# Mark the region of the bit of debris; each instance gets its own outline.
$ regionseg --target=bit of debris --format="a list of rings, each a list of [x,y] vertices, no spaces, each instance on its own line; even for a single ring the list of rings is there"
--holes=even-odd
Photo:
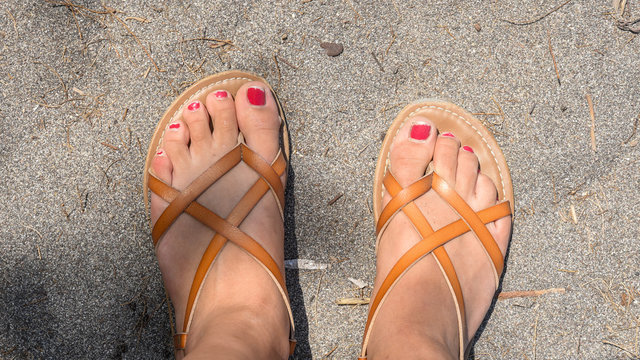
[[[537,22],[545,18],[551,14],[558,10],[573,0],[567,0],[554,8],[548,12],[542,15],[531,20],[521,22],[507,19],[503,19],[501,20],[514,25],[529,25]]]
[[[627,0],[614,0],[613,5],[616,12],[616,26],[621,30],[630,32],[636,34],[640,33],[640,18],[635,19],[631,20],[632,19],[625,19],[621,17],[625,14],[625,9],[627,5]]]
[[[593,151],[596,152],[596,148],[595,129],[595,117],[593,104],[592,99],[590,94],[586,94],[586,98],[588,103],[591,120],[591,127],[590,132],[591,142],[591,146]]]
[[[566,288],[549,288],[551,289],[538,290],[520,291],[516,291],[502,292],[498,295],[498,299],[509,299],[513,298],[532,297],[537,297],[549,293],[557,293],[562,294],[566,292]]]
[[[473,25],[476,31],[479,32],[480,32],[482,28],[480,24],[478,23],[476,23]]]
[[[361,289],[366,287],[367,285],[367,283],[359,279],[357,279],[349,277],[348,280]]]
[[[285,260],[284,263],[285,268],[290,269],[318,270],[322,270],[328,268],[328,264],[318,263],[313,260],[307,259],[291,259],[289,260]]]
[[[570,213],[573,223],[577,225],[578,223],[576,213],[575,207],[572,203],[570,206]]]
[[[340,193],[327,203],[328,206],[330,206],[334,204],[336,202],[342,197],[343,197],[344,194],[342,193]]]
[[[338,43],[324,42],[323,42],[319,45],[324,49],[325,49],[327,55],[333,57],[339,56],[343,51],[344,49],[343,45]]]
[[[341,298],[336,300],[335,303],[338,305],[365,305],[369,304],[371,298],[365,297],[361,298]]]

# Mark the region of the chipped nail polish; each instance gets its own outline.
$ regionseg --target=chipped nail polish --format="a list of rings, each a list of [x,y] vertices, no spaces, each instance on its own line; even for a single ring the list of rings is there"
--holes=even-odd
[[[188,105],[188,110],[193,111],[194,111],[200,108],[200,104],[201,105],[199,101],[195,101]]]
[[[454,138],[455,136],[450,132],[444,132],[446,133],[442,133],[441,136],[449,137]]]
[[[171,130],[177,131],[180,127],[180,123],[172,123],[170,124],[169,124],[168,128]]]
[[[259,87],[249,87],[247,90],[247,97],[250,103],[251,104],[257,106],[264,106],[266,103],[266,98],[264,89],[263,89]]]
[[[163,150],[161,149],[157,151],[156,155],[159,156],[164,156],[165,154]]]
[[[219,90],[214,92],[214,97],[215,95],[216,99],[220,100],[224,99],[228,97],[228,92],[224,90]]]
[[[462,149],[468,152],[473,153],[474,153],[473,149],[469,146],[466,146],[466,145],[462,147]]]
[[[431,128],[431,126],[427,124],[423,123],[416,123],[412,125],[410,132],[410,138],[414,140],[421,141],[422,141],[426,140],[429,136]]]

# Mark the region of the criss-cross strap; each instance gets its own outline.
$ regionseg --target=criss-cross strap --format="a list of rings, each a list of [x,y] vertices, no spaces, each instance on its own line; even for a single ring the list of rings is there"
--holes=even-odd
[[[291,354],[295,346],[293,317],[283,276],[279,267],[268,252],[256,241],[238,228],[241,223],[268,191],[272,192],[283,219],[284,199],[284,187],[280,179],[286,170],[286,160],[280,151],[271,165],[244,144],[240,143],[208,169],[197,179],[181,192],[167,185],[151,174],[149,181],[149,188],[170,204],[159,219],[164,219],[157,231],[158,237],[153,237],[156,247],[160,238],[180,214],[184,212],[215,231],[215,233],[201,259],[194,276],[187,302],[182,330],[174,334],[174,347],[179,350],[185,348],[194,310],[205,280],[209,273],[212,263],[229,240],[244,250],[266,270],[278,288],[285,302],[290,317],[290,348]],[[258,179],[248,190],[225,219],[212,212],[199,203],[195,199],[240,162],[244,162],[259,175]]]
[[[443,245],[452,240],[472,230],[480,240],[490,259],[496,273],[502,273],[502,255],[494,240],[485,225],[511,214],[511,209],[508,202],[502,202],[476,213],[469,206],[444,180],[435,173],[428,174],[407,187],[403,189],[389,171],[383,181],[386,190],[392,197],[383,210],[376,225],[377,233],[379,240],[387,226],[400,211],[404,213],[421,236],[421,240],[400,257],[386,276],[372,301],[365,327],[365,333],[360,360],[366,359],[367,346],[372,327],[377,315],[389,292],[406,272],[421,259],[428,255],[433,253],[446,279],[457,307],[459,327],[459,332],[463,333],[465,320],[464,301],[460,285],[452,263]],[[432,188],[439,195],[460,215],[460,219],[434,231],[414,201]],[[465,334],[459,334],[460,338],[460,353],[463,354]],[[500,262],[495,262],[495,249],[498,249]]]

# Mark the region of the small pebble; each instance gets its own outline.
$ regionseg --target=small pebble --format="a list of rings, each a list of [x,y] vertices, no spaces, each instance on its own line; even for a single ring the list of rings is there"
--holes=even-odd
[[[343,51],[344,49],[342,44],[333,43],[327,42],[323,42],[319,45],[324,49],[325,49],[327,55],[333,57],[339,56]]]
[[[482,31],[480,30],[482,29],[480,24],[478,23],[476,23],[473,25],[476,31],[478,32]]]

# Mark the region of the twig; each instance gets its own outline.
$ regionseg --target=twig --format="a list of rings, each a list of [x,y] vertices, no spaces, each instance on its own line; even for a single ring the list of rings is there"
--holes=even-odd
[[[590,95],[591,94],[586,94],[586,98],[588,102],[591,120],[591,128],[590,132],[591,140],[591,146],[593,151],[595,152],[596,150],[595,128],[595,117],[592,99]]]
[[[638,116],[635,120],[633,130],[631,134],[623,143],[623,144],[627,144],[635,135],[637,131],[638,126],[640,119],[640,114],[638,114]]]
[[[512,20],[506,19],[501,19],[501,20],[511,24],[514,25],[529,25],[537,22],[543,19],[561,8],[573,0],[568,0],[563,3],[557,6],[550,11],[541,16],[538,17],[528,21],[520,22]]]
[[[158,66],[151,55],[148,49],[143,45],[139,39],[132,31],[124,21],[118,17],[115,13],[115,11],[114,10],[111,14],[117,21],[123,25],[123,26],[127,31],[144,51],[154,66],[156,70],[156,71],[160,71],[159,67]]]
[[[379,67],[382,73],[383,71],[384,73],[384,69],[382,65],[378,59],[373,51],[372,50],[371,54],[373,57],[376,63]]]
[[[298,70],[299,68],[296,66],[292,64],[288,61],[282,57],[278,55],[276,55],[277,58],[284,63],[294,69]]]
[[[328,206],[331,206],[332,205],[344,195],[343,193],[340,193],[327,203]]]
[[[553,62],[554,67],[559,85],[561,85],[561,83],[559,71],[556,60],[555,55],[554,55],[551,43],[550,34],[549,30],[547,28],[548,40],[549,52],[550,52]]]
[[[110,148],[117,151],[118,149],[117,147],[106,142],[101,142],[102,145]]]
[[[548,289],[539,290],[517,291],[502,292],[498,295],[498,299],[509,299],[513,298],[532,297],[537,297],[549,293],[559,293],[561,294],[566,292],[566,288],[550,288]]]
[[[14,17],[10,11],[9,10],[5,10],[7,14],[8,14],[11,19],[13,23],[14,31],[15,29],[16,34],[18,34],[17,25],[16,21]]]
[[[607,340],[602,340],[602,343],[605,344],[610,345],[619,349],[625,352],[630,355],[635,359],[640,359],[640,358],[639,354],[634,353],[620,345],[614,343]]]
[[[390,29],[392,36],[392,40],[388,46],[385,52],[385,55],[388,55],[388,53],[393,44],[395,43],[396,39],[396,35],[392,28],[390,28]]]

